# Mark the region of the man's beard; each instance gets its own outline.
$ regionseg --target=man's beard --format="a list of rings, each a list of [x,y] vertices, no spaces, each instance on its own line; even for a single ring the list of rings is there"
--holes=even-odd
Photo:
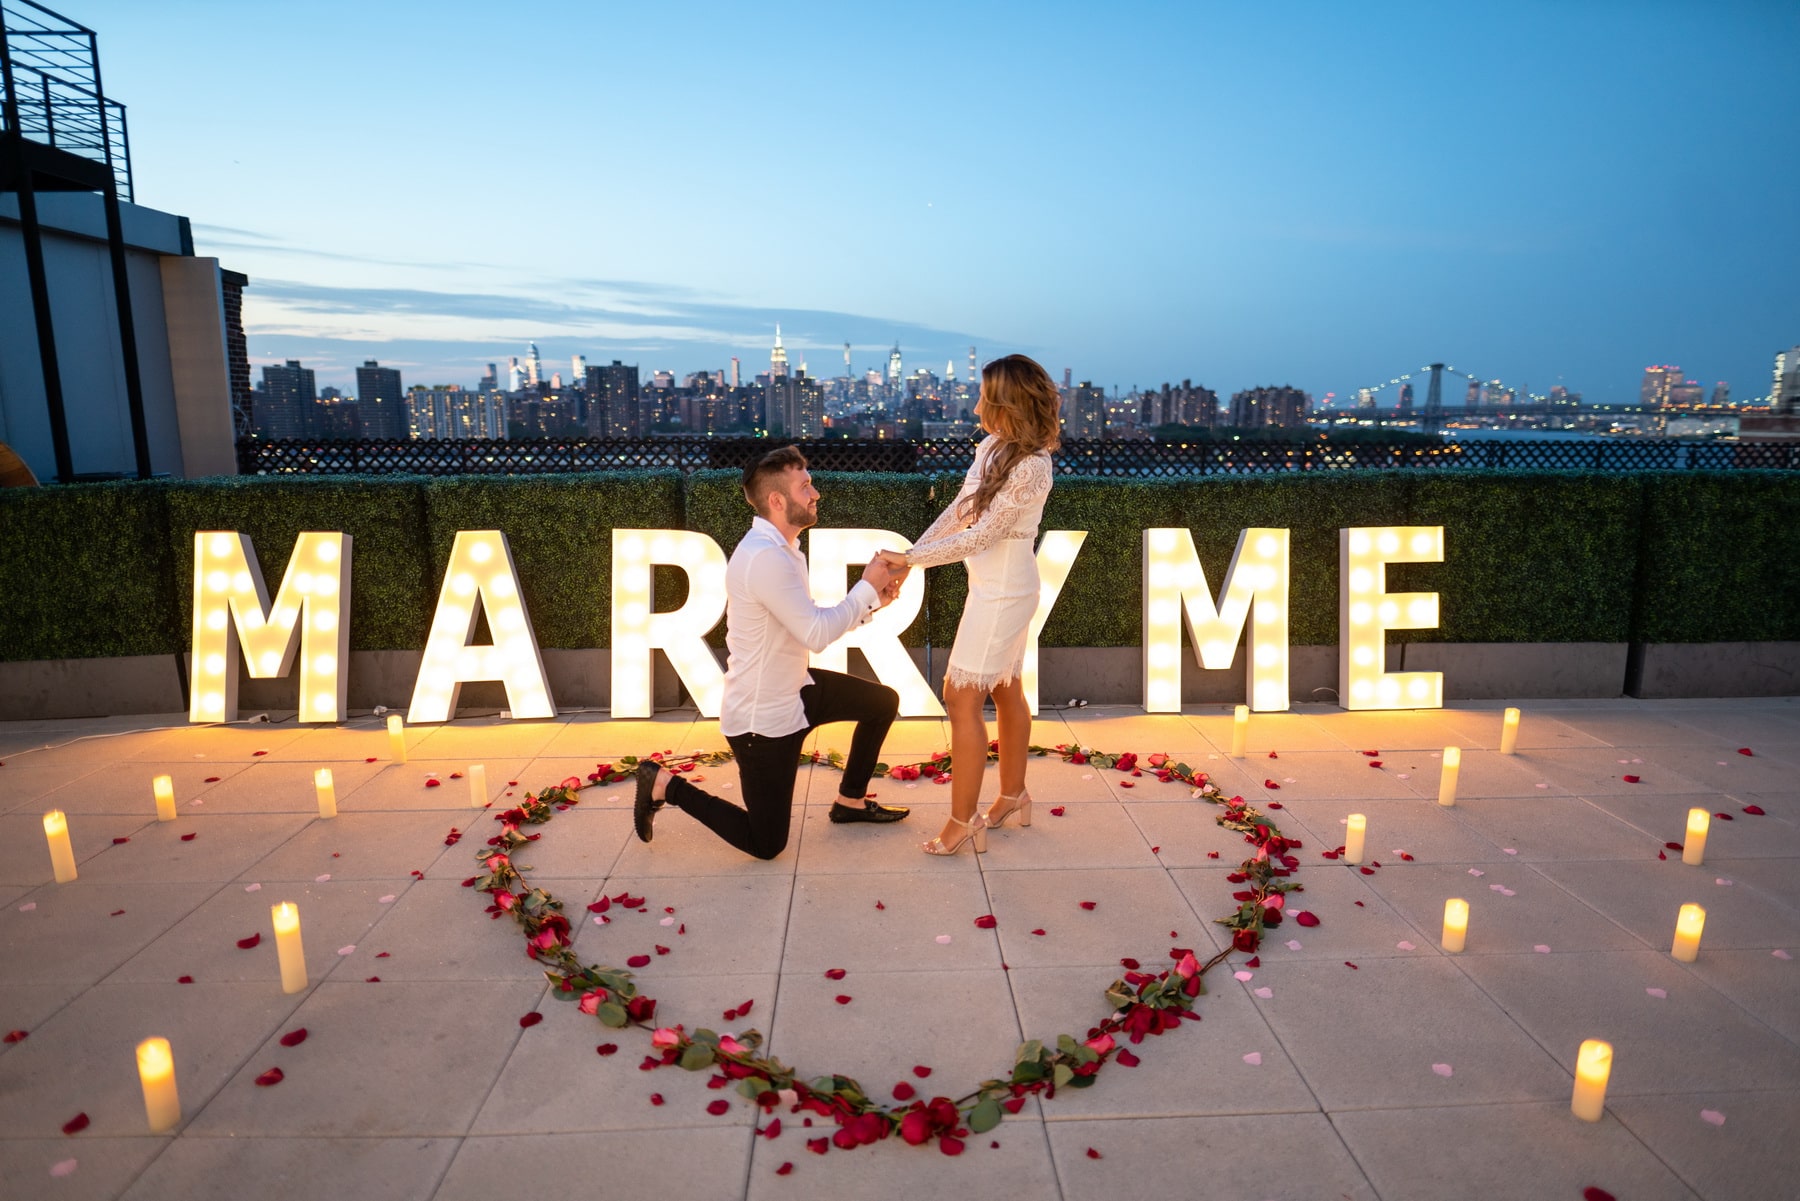
[[[817,509],[817,500],[811,502],[803,509],[797,509],[793,511],[793,517],[798,518],[794,523],[799,529],[806,529],[815,526],[818,520]]]

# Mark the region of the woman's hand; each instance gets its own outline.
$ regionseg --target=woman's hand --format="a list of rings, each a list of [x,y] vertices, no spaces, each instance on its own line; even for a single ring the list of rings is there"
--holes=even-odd
[[[883,549],[878,552],[878,557],[886,561],[892,569],[903,574],[909,569],[904,552]]]

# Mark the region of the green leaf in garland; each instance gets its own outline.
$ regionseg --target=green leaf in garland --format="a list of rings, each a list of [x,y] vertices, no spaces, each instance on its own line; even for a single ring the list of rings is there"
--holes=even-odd
[[[1044,1049],[1040,1040],[1028,1040],[1020,1045],[1015,1055],[1015,1065],[1020,1065],[1028,1062],[1035,1063],[1041,1062],[1044,1056]]]
[[[990,1097],[982,1100],[970,1111],[967,1120],[970,1130],[978,1134],[988,1132],[1000,1124],[1004,1113],[996,1100]]]
[[[1062,1087],[1068,1085],[1070,1081],[1074,1079],[1074,1070],[1067,1065],[1059,1063],[1054,1067],[1054,1080],[1057,1087]]]
[[[603,1025],[613,1028],[621,1028],[627,1025],[629,1019],[626,1009],[617,1000],[609,1000],[598,1005],[597,1014]]]
[[[688,1071],[699,1071],[712,1065],[716,1059],[714,1049],[699,1043],[692,1043],[684,1049],[679,1061],[679,1066]]]

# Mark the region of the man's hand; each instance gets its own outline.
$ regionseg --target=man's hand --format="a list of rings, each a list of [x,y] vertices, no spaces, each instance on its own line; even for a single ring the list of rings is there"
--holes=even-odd
[[[878,594],[885,594],[891,583],[895,583],[897,578],[888,560],[877,554],[865,567],[861,580],[870,584]]]

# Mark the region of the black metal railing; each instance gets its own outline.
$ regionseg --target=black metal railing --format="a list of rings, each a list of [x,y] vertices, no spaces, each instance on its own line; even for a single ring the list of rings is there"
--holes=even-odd
[[[133,199],[126,107],[105,97],[101,80],[95,32],[30,0],[0,0],[0,57],[4,58],[5,107],[0,112],[0,132],[18,131],[24,138],[104,164],[112,171],[121,200]]]
[[[1386,468],[1445,470],[1489,468],[1628,471],[1760,469],[1800,470],[1800,443],[1649,440],[1471,440],[1428,445],[1364,441],[1291,444],[1249,441],[1171,443],[1089,440],[1067,442],[1054,457],[1059,474],[1140,478]],[[531,474],[649,469],[736,469],[778,441],[693,437],[660,437],[624,440],[570,439],[422,441],[401,440],[349,441],[244,439],[237,444],[239,471],[245,475],[334,474]],[[852,470],[930,473],[966,471],[973,458],[974,440],[934,441],[820,441],[799,443],[814,471]]]

